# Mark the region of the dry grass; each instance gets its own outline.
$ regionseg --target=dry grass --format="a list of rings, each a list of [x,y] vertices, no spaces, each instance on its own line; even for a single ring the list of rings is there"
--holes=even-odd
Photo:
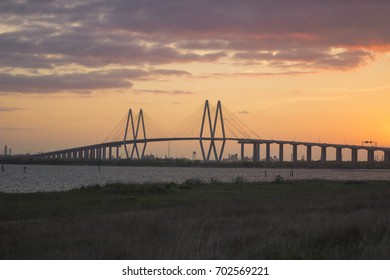
[[[143,200],[153,195],[154,206],[131,208],[121,211],[85,212],[81,215],[77,215],[45,219],[6,221],[0,223],[0,259],[7,259],[390,259],[390,187],[388,182],[369,183],[362,185],[348,185],[332,182],[297,182],[292,185],[254,185],[245,190],[246,185],[211,185],[172,192],[171,196],[161,193],[161,202],[152,194],[143,194]],[[244,194],[249,191],[250,196]],[[208,197],[211,192],[214,196]]]

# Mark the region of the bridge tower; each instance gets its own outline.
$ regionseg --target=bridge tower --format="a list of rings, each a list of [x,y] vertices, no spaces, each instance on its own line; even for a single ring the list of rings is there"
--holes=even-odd
[[[137,159],[143,158],[144,156],[145,151],[147,143],[146,138],[146,132],[143,113],[142,109],[140,109],[137,120],[133,117],[132,109],[129,109],[126,126],[125,130],[123,143],[126,154],[127,159],[132,159],[136,156]],[[129,156],[129,151],[128,151],[126,142],[129,128],[129,124],[131,124],[131,130],[130,130],[132,138],[134,141],[130,155]],[[137,144],[138,144],[143,142],[143,146],[141,155],[140,155]],[[142,133],[140,136],[140,128]],[[139,138],[142,137],[143,135],[143,138]]]
[[[199,139],[202,155],[204,161],[209,161],[211,157],[211,153],[213,152],[215,160],[220,161],[222,160],[226,139],[223,117],[221,102],[218,100],[215,115],[212,120],[208,99],[205,103],[202,120]],[[210,143],[207,154],[206,153],[204,148],[203,141],[210,141]],[[222,133],[222,137],[216,137],[216,132],[219,124]],[[221,147],[218,154],[218,151],[216,145],[216,141],[222,141]],[[204,135],[205,129],[209,129],[210,136],[208,137]]]

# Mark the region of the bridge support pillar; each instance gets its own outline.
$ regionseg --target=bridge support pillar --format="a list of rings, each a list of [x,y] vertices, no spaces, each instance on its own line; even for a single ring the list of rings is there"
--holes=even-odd
[[[241,161],[243,161],[245,156],[245,150],[244,143],[241,143]]]
[[[284,153],[283,144],[279,144],[279,161],[282,162],[284,161]]]
[[[297,144],[293,144],[292,147],[293,148],[292,155],[292,160],[293,162],[297,162],[298,158],[298,146]]]
[[[112,148],[113,147],[109,146],[108,157],[109,160],[113,159],[112,158]]]
[[[370,150],[372,149],[368,150],[367,151],[367,159],[368,163],[373,163],[374,161],[374,150]]]
[[[322,146],[321,149],[321,160],[322,162],[326,162],[327,160],[327,148],[326,146]]]
[[[270,153],[271,145],[270,143],[266,143],[266,162],[270,162],[271,158]]]
[[[390,151],[384,151],[384,161],[387,165],[388,164],[390,163]]]
[[[358,149],[352,148],[351,151],[351,160],[353,163],[357,163],[358,161]]]
[[[337,147],[336,150],[336,161],[338,162],[342,162],[342,149],[341,147]]]
[[[306,148],[306,160],[307,162],[311,162],[312,160],[312,146],[308,145]]]
[[[119,146],[117,146],[116,149],[116,158],[119,159]]]
[[[253,162],[259,162],[260,160],[260,143],[253,143]]]
[[[106,160],[106,147],[103,147],[103,160]]]

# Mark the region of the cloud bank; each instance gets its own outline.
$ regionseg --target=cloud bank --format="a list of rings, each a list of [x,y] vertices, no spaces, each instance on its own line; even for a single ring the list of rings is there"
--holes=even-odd
[[[258,64],[288,72],[314,72],[320,70],[350,70],[366,64],[382,53],[390,50],[390,2],[381,0],[366,1],[362,0],[327,1],[299,0],[294,1],[280,0],[207,1],[173,0],[114,0],[110,1],[96,0],[77,1],[73,0],[26,0],[22,1],[4,0],[0,4],[0,92],[39,93],[49,93],[63,91],[89,91],[97,89],[130,88],[136,79],[172,75],[191,75],[177,70],[163,70],[168,65],[199,63],[218,63],[222,60],[226,63]],[[161,68],[160,73],[150,73],[149,68]],[[83,71],[64,71],[73,67]],[[43,74],[29,75],[32,70]]]

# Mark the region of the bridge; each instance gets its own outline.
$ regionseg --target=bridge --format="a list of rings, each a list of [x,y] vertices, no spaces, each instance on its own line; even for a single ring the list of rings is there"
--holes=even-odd
[[[287,145],[292,146],[291,161],[298,162],[298,147],[303,146],[306,152],[305,161],[312,161],[313,147],[320,147],[320,161],[327,162],[328,150],[332,148],[336,150],[336,162],[344,162],[343,149],[349,149],[351,153],[351,162],[358,163],[358,150],[364,150],[367,154],[366,161],[370,163],[375,161],[374,153],[378,151],[383,153],[383,162],[390,164],[390,148],[373,146],[357,145],[338,144],[262,139],[241,121],[218,101],[216,107],[212,107],[206,99],[204,106],[184,120],[181,125],[168,132],[160,127],[152,120],[146,120],[143,110],[140,109],[138,115],[134,114],[133,110],[129,109],[128,113],[102,143],[53,151],[32,155],[34,157],[53,159],[103,160],[120,159],[120,149],[123,149],[127,159],[141,159],[145,157],[145,153],[148,143],[174,141],[199,141],[203,161],[215,160],[220,162],[223,158],[224,149],[227,141],[233,141],[241,146],[240,160],[245,160],[245,147],[250,145],[252,155],[251,160],[258,163],[261,159],[261,147],[265,145],[265,161],[271,161],[271,145],[278,145],[278,154],[277,161],[285,162],[284,149]]]

